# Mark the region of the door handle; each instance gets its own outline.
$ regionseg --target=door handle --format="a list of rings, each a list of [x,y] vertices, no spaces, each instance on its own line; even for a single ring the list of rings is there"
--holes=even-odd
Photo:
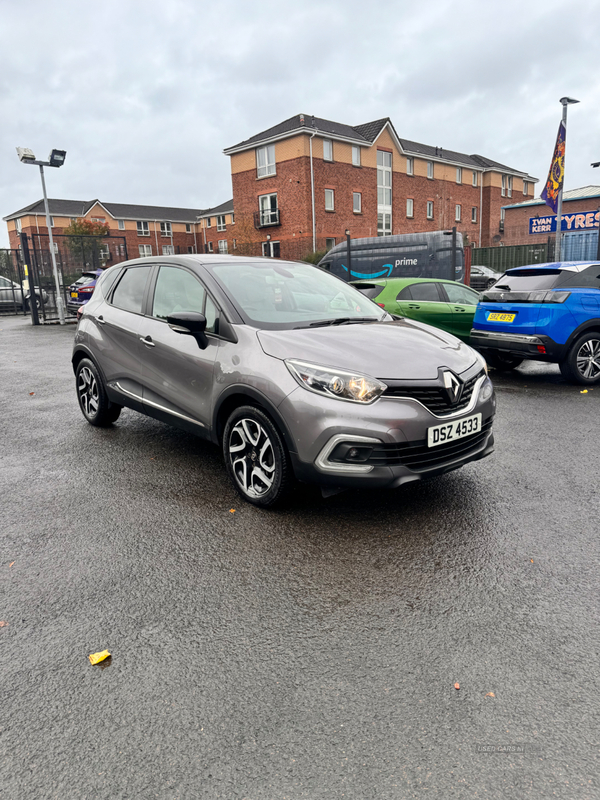
[[[140,336],[140,341],[144,343],[147,346],[151,347],[155,347],[155,342],[154,344],[150,336],[148,336],[144,338]]]
[[[454,311],[464,312],[465,310],[464,308],[460,307],[454,307]]]
[[[408,307],[408,308],[413,309],[419,309],[420,307],[420,305],[416,304],[410,304],[409,302]]]
[[[101,314],[97,317],[97,321],[102,324],[106,324],[106,322]]]

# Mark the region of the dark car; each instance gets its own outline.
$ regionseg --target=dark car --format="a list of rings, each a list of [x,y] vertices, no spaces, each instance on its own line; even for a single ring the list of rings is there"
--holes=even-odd
[[[485,357],[490,365],[500,369],[513,369],[526,359],[558,363],[562,373],[567,379],[582,384],[600,384],[600,262],[555,262],[520,267],[508,270],[491,289],[485,292],[475,314],[471,342]]]
[[[89,301],[94,291],[98,277],[103,273],[103,269],[97,269],[83,272],[79,279],[69,286],[67,290],[67,309],[71,314],[76,315],[78,311],[83,305]]]
[[[470,271],[470,286],[475,290],[480,292],[492,287],[499,277],[501,277],[502,273],[495,271],[488,267],[479,265],[472,265]]]
[[[0,309],[6,310],[29,311],[31,302],[31,295],[29,290],[23,290],[19,284],[6,277],[0,276]],[[45,291],[40,292],[39,287],[34,287],[34,295],[37,308],[41,308],[41,303],[47,303],[49,298]]]
[[[276,503],[296,478],[329,488],[396,487],[463,466],[492,453],[495,398],[483,358],[471,347],[443,331],[410,319],[397,320],[344,281],[309,264],[214,254],[143,258],[106,269],[79,318],[72,359],[78,400],[84,416],[91,425],[110,425],[125,406],[220,444],[232,483],[248,502],[265,507]]]

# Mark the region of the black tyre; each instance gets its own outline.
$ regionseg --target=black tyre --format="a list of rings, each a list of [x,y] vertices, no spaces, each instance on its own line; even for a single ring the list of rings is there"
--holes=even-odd
[[[76,370],[76,384],[78,401],[82,412],[87,421],[94,426],[105,427],[116,421],[121,413],[122,407],[109,401],[101,376],[94,362],[84,357],[79,363]]]
[[[223,453],[228,473],[237,490],[246,501],[260,507],[267,508],[280,501],[289,490],[293,482],[293,474],[288,453],[281,436],[270,418],[261,410],[252,406],[241,406],[234,411],[227,420],[223,437]]]
[[[486,352],[484,355],[488,365],[500,371],[507,371],[512,370],[519,366],[523,361],[523,359],[515,356],[498,352]]]
[[[584,333],[571,347],[559,365],[562,374],[567,380],[585,385],[596,384],[600,382],[600,333],[596,332]]]

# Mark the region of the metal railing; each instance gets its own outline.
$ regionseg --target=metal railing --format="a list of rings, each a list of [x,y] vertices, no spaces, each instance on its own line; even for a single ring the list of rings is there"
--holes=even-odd
[[[254,222],[256,229],[273,226],[277,226],[281,225],[280,216],[280,209],[276,209],[274,210],[261,210],[257,212],[254,212]]]

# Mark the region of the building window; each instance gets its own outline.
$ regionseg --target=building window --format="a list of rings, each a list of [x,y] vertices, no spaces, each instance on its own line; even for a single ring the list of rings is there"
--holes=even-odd
[[[172,227],[170,222],[161,222],[160,224],[161,236],[165,237],[169,236],[168,237],[172,236]]]
[[[221,215],[217,216],[217,231],[222,231],[226,230],[225,215]]]
[[[211,227],[211,217],[207,217],[209,218],[206,218],[206,227],[209,228]]]
[[[194,252],[194,247],[192,246],[188,246],[187,249],[188,254],[193,254]]]
[[[15,221],[16,231],[20,234],[22,230],[22,223],[20,218],[17,218]]]
[[[237,248],[237,241],[234,237],[233,242],[233,249],[236,250]]]
[[[433,201],[427,201],[427,219],[432,220],[434,217],[434,205]]]
[[[377,236],[387,236],[391,235],[391,214],[387,213],[378,213],[378,227]]]
[[[51,215],[50,218],[50,225],[52,229],[54,226],[54,219]],[[94,221],[93,218],[92,221]]]
[[[264,257],[279,258],[280,256],[280,242],[267,241],[262,243],[262,254]]]
[[[455,208],[455,221],[459,222],[460,220],[461,222],[461,205],[456,203]]]
[[[528,195],[528,183],[529,182],[525,181],[523,183],[523,195]]]
[[[218,252],[223,254],[227,254],[228,251],[227,240],[218,240]]]
[[[207,251],[208,253],[212,253],[213,251],[213,244],[212,242],[208,242],[207,245]]]
[[[277,199],[277,193],[259,196],[259,202],[260,226],[275,225],[279,223],[279,213]]]
[[[118,220],[118,229],[121,230],[125,230],[125,221],[123,220]]]
[[[414,159],[411,157],[407,157],[407,175],[414,175]]]
[[[139,245],[139,253],[140,257],[147,257],[152,255],[152,246],[150,245]]]
[[[334,211],[334,190],[330,189],[325,189],[325,210],[330,211]]]
[[[233,212],[230,216],[230,221],[232,225],[235,224],[234,215],[234,213]]]
[[[355,166],[361,166],[361,154],[359,146],[352,146],[352,164]]]
[[[192,228],[191,223],[186,223],[185,225],[185,229],[186,233],[192,233]]]
[[[458,184],[462,184],[462,168],[458,167],[457,169],[456,167],[456,183]]]
[[[332,141],[328,139],[323,139],[323,156],[324,160],[329,161],[333,161],[333,146]]]
[[[361,205],[361,193],[353,192],[353,213],[361,213],[362,210]]]
[[[477,209],[476,207],[472,207],[471,219],[472,223],[476,223],[477,221]]]
[[[414,214],[414,202],[412,198],[407,198],[406,205],[406,216],[409,218],[413,218]]]
[[[105,218],[93,217],[91,219],[92,222],[96,222],[105,223],[106,221],[106,219]],[[52,221],[52,225],[54,225],[54,224]]]
[[[335,245],[335,238],[326,238],[326,251],[329,252]]]
[[[175,254],[173,245],[163,245],[162,248],[162,254],[165,255],[173,255]]]
[[[475,188],[478,184],[478,178],[477,173],[478,172],[474,171],[472,173],[472,184]]]
[[[427,178],[429,179],[433,179],[434,177],[434,166],[433,162],[429,161],[427,163]]]
[[[137,236],[150,236],[149,225],[148,221],[137,221],[136,226],[137,224]]]
[[[512,197],[513,180],[513,176],[507,176],[507,195],[508,197]]]
[[[260,148],[256,148],[257,177],[263,177],[276,174],[275,155],[275,149],[274,144]]]

